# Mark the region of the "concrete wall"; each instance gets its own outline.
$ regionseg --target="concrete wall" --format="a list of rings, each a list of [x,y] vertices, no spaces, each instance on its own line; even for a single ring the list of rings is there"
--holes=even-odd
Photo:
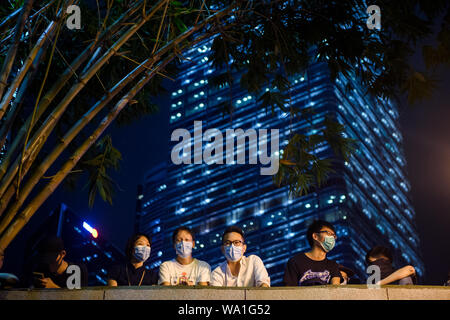
[[[78,290],[58,289],[50,289],[30,290],[24,289],[6,290],[0,291],[0,300],[430,300],[450,300],[450,287],[430,286],[384,286],[378,289],[369,289],[364,285],[349,285],[347,286],[289,287],[257,288],[225,288],[209,287],[205,288],[197,287],[192,288],[180,287],[161,287],[157,286],[143,287],[121,287],[117,288],[95,287]]]

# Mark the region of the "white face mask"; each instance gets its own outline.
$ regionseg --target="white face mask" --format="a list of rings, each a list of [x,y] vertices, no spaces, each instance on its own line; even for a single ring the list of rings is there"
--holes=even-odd
[[[191,256],[192,254],[192,250],[193,246],[192,242],[188,241],[182,241],[176,244],[176,251],[177,255],[183,258],[186,258]]]
[[[134,251],[134,256],[137,260],[141,262],[145,262],[149,257],[150,256],[151,248],[148,246],[135,246]]]
[[[225,256],[228,261],[236,262],[237,261],[241,258],[243,254],[242,250],[242,246],[239,246],[232,245],[228,246],[224,246],[224,250]]]

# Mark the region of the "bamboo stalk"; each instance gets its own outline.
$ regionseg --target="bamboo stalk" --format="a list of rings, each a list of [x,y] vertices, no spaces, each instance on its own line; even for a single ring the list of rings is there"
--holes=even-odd
[[[41,14],[49,8],[56,0],[52,0],[48,3],[47,4],[32,15],[30,16],[30,20],[34,20],[35,17]]]
[[[6,93],[3,97],[0,103],[0,121],[5,113],[13,97],[14,93],[20,85],[25,76],[34,60],[37,54],[48,38],[52,38],[56,28],[59,24],[61,20],[66,14],[64,5],[58,12],[57,16],[56,21],[51,21],[47,28],[43,33],[29,54],[24,63],[22,67],[14,78],[13,83],[9,87]],[[71,5],[75,0],[68,0],[67,6]]]
[[[34,60],[36,58],[37,54],[42,47],[46,41],[48,37],[52,36],[54,31],[57,24],[53,20],[47,28],[40,37],[36,44],[26,59],[25,62],[15,78],[13,82],[9,87],[2,100],[0,104],[0,120],[2,119],[9,105],[14,93],[20,85],[25,76]]]
[[[37,72],[38,66],[40,62],[42,57],[45,56],[46,51],[47,47],[46,46],[41,49],[31,67],[32,72],[28,73],[20,87],[14,100],[11,105],[10,109],[0,129],[0,146],[4,146],[8,132],[9,132],[14,122],[17,115],[21,109],[22,103],[27,89],[29,84],[34,78]]]
[[[137,3],[121,16],[103,33],[98,42],[94,42],[89,45],[62,74],[52,87],[42,99],[38,107],[38,108],[34,123],[31,124],[32,116],[30,115],[15,137],[8,149],[6,154],[0,166],[0,178],[1,180],[4,176],[12,159],[23,140],[28,126],[33,126],[40,118],[47,108],[74,73],[85,61],[96,47],[104,41],[111,35],[118,31],[122,23],[136,12],[142,4]],[[4,193],[0,191],[0,196]]]
[[[23,66],[22,70],[28,70],[36,56],[38,52],[43,46],[49,32],[51,32],[55,30],[56,23],[52,22],[50,24],[44,33],[40,38],[33,50],[28,57],[27,62]],[[9,104],[10,99],[15,91],[22,81],[23,77],[25,76],[25,72],[21,72],[14,82],[8,90],[7,94],[5,94],[2,104],[6,103],[4,109],[0,109],[0,120],[3,113],[1,111],[5,111]],[[10,179],[8,184],[11,182]],[[1,195],[3,193],[0,193],[0,197]],[[11,176],[8,178],[12,178]]]
[[[35,0],[28,0],[23,7],[22,14],[16,25],[14,39],[13,43],[8,51],[7,55],[4,62],[2,69],[0,72],[0,99],[2,98],[4,90],[6,86],[6,81],[7,81],[14,61],[25,24],[28,17],[32,8],[33,2]],[[0,119],[2,117],[0,114]]]
[[[56,36],[53,42],[51,53],[47,65],[44,77],[41,84],[35,103],[32,115],[32,122],[33,124],[34,120],[36,112],[42,92],[46,82],[52,61],[53,59],[54,53],[61,29],[61,25],[59,24],[56,32],[57,32]],[[22,169],[21,165],[19,165],[19,171],[17,181],[17,194],[19,191],[22,175],[21,169]],[[31,125],[28,129],[27,136],[25,140],[24,146],[23,153],[25,152],[27,142],[32,128],[31,129]]]
[[[0,24],[0,30],[2,30],[6,28],[6,27],[10,25],[14,18],[16,18],[19,14],[23,8],[18,8],[20,9],[17,9],[13,12],[10,14],[5,18],[3,20]]]

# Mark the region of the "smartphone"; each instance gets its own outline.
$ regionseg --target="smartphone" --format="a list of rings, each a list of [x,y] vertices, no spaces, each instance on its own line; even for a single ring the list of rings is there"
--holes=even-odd
[[[35,278],[40,279],[44,279],[45,275],[44,277],[44,273],[37,272],[33,272],[34,279]]]

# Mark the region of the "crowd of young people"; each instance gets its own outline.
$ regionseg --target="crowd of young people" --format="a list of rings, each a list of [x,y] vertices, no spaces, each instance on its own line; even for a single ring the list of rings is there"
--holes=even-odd
[[[146,268],[145,263],[150,258],[152,242],[151,237],[145,234],[135,234],[129,240],[126,247],[126,262],[108,267],[108,286],[144,286],[153,285],[172,286],[176,285],[197,286],[244,287],[270,287],[271,283],[269,275],[262,259],[255,254],[245,255],[247,248],[244,232],[237,226],[230,226],[223,232],[221,249],[224,259],[213,271],[207,262],[194,258],[195,236],[193,231],[187,227],[181,226],[172,233],[172,240],[175,257],[171,260],[163,262],[157,270]],[[308,227],[306,236],[310,247],[309,251],[296,254],[287,261],[283,281],[284,286],[340,285],[361,283],[355,271],[327,258],[328,253],[335,247],[337,237],[334,225],[322,220],[316,220]],[[49,237],[42,242],[39,251],[39,264],[35,266],[30,275],[27,286],[42,288],[61,288],[66,286],[69,275],[65,270],[75,263],[66,261],[66,253],[62,239],[55,237]],[[393,255],[387,247],[377,246],[369,250],[364,258],[368,266],[377,266],[379,278],[375,284],[417,284],[414,266],[407,265],[395,271],[393,264]],[[78,264],[81,272],[81,286],[87,286],[88,269],[82,264]],[[4,262],[2,253],[0,262]]]

